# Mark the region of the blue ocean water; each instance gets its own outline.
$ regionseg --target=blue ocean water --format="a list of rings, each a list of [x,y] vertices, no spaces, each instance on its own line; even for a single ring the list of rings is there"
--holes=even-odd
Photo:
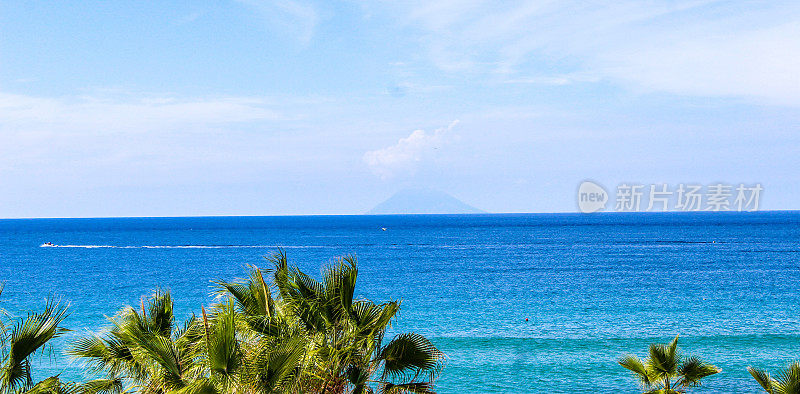
[[[696,392],[711,393],[758,392],[758,387],[744,368],[749,365],[774,369],[800,358],[800,212],[761,212],[757,213],[686,213],[350,216],[67,219],[0,220],[0,279],[5,285],[0,307],[19,314],[28,309],[40,309],[48,295],[71,303],[71,314],[65,324],[76,331],[56,343],[46,361],[35,370],[41,375],[58,373],[67,378],[81,378],[83,370],[60,353],[69,338],[106,325],[106,317],[125,305],[138,305],[140,298],[159,286],[173,291],[178,312],[185,317],[212,301],[210,280],[243,277],[246,264],[266,265],[262,258],[282,246],[293,263],[313,274],[336,256],[355,254],[361,266],[357,294],[376,301],[401,298],[403,308],[395,329],[427,334],[449,357],[437,387],[440,393],[493,392],[638,392],[635,382],[615,360],[626,352],[644,356],[649,342],[667,341],[679,333],[684,353],[698,355],[724,369]],[[67,247],[39,247],[47,241]]]

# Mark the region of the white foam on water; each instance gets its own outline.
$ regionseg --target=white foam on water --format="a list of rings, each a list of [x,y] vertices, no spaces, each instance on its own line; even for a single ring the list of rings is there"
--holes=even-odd
[[[40,247],[55,248],[83,248],[90,249],[101,248],[124,249],[217,249],[240,248],[276,248],[278,247],[286,249],[319,248],[324,248],[327,246],[310,246],[306,245],[296,246],[259,245],[150,245],[128,246],[102,245],[71,245],[41,244]]]

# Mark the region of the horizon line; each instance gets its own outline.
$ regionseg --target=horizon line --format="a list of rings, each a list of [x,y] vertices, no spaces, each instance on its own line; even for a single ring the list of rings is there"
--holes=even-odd
[[[579,211],[535,212],[490,212],[468,213],[406,213],[372,214],[365,213],[359,214],[287,214],[265,215],[197,215],[175,216],[109,216],[49,217],[2,217],[0,221],[15,220],[58,220],[81,219],[170,219],[193,218],[266,218],[289,217],[322,217],[383,216],[490,216],[513,215],[550,215],[571,214],[588,216],[614,214],[688,214],[697,213],[720,214],[747,214],[781,212],[791,213],[800,211],[800,209],[770,209],[768,210],[746,211],[736,211],[732,210],[724,211],[632,211],[628,212],[604,211],[589,213],[583,213]]]

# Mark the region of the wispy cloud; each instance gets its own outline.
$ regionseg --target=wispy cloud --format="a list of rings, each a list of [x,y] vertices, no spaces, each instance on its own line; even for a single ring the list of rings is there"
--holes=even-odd
[[[705,96],[747,97],[769,104],[800,106],[800,49],[800,19],[799,21],[768,28],[711,35],[699,39],[684,38],[662,43],[659,47],[626,49],[598,59],[598,63],[604,73],[620,80],[631,82],[643,88],[674,93]]]
[[[319,17],[317,11],[312,5],[298,1],[288,0],[236,0],[246,5],[257,12],[259,16],[268,24],[278,28],[294,36],[301,42],[305,44],[309,43],[313,36]]]
[[[409,136],[402,138],[395,144],[385,148],[366,152],[363,157],[364,161],[376,175],[384,179],[391,178],[400,174],[413,174],[417,169],[420,163],[428,157],[432,152],[445,144],[449,141],[450,132],[458,123],[457,119],[445,127],[437,129],[430,133],[420,129],[413,131]]]
[[[191,160],[192,156],[202,151],[205,160],[212,160],[214,149],[222,149],[220,143],[232,143],[224,137],[240,130],[284,119],[266,99],[242,97],[204,98],[181,98],[161,96],[125,97],[104,95],[56,98],[0,93],[0,177],[14,169],[25,176],[35,176],[39,173],[97,171],[112,162],[133,164],[137,160],[155,165],[155,156],[163,163],[165,158],[172,163]],[[214,141],[205,147],[198,143]]]
[[[513,84],[549,85],[566,85],[583,82],[596,82],[600,80],[599,76],[589,73],[579,73],[575,73],[529,76],[514,78],[508,78],[503,80],[504,83]]]
[[[792,1],[748,2],[697,0],[681,0],[672,2],[626,1],[600,3],[536,0],[500,3],[480,0],[447,0],[433,3],[425,1],[384,4],[392,14],[401,15],[404,26],[419,34],[418,39],[427,52],[429,61],[445,72],[493,75],[509,81],[567,85],[574,80],[564,75],[591,75],[593,80],[609,80],[643,89],[690,95],[742,97],[766,102],[793,105],[800,103],[800,35],[800,3]]]
[[[50,130],[112,133],[119,131],[143,131],[168,129],[177,125],[234,123],[260,120],[279,119],[280,115],[264,99],[243,97],[199,98],[184,98],[152,96],[133,98],[125,98],[101,96],[89,96],[54,98],[14,94],[0,93],[0,128],[9,132],[13,130],[23,130],[38,126]]]

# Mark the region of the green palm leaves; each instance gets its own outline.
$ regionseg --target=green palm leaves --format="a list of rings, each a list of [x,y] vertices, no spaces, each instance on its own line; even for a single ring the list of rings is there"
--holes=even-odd
[[[765,391],[771,394],[800,394],[800,363],[795,362],[790,364],[787,368],[781,371],[774,377],[765,371],[749,367],[748,370],[753,377],[762,387]]]
[[[56,377],[52,377],[38,383],[34,383],[31,372],[31,358],[43,350],[49,341],[68,331],[60,326],[67,315],[67,306],[63,306],[56,302],[48,301],[43,312],[29,313],[25,318],[15,319],[9,322],[4,321],[5,311],[0,318],[0,382],[0,392],[4,393],[31,392],[67,392],[78,389],[73,385],[64,384]],[[0,293],[2,293],[2,286],[0,286]]]
[[[188,320],[182,329],[178,329],[174,323],[173,302],[169,293],[158,291],[151,296],[146,305],[143,301],[139,311],[131,307],[125,308],[111,319],[112,327],[103,335],[94,335],[79,339],[67,353],[81,358],[96,372],[105,374],[106,378],[87,383],[105,392],[117,390],[124,382],[132,387],[144,392],[166,392],[183,388],[188,385],[194,371],[199,353],[198,340],[201,336],[201,328],[194,319]]]
[[[141,312],[129,307],[111,319],[113,326],[104,335],[94,335],[77,341],[68,353],[83,360],[96,372],[107,375],[102,379],[87,383],[100,386],[107,382],[119,382],[130,390],[148,393],[207,393],[274,392],[297,366],[302,347],[297,341],[275,344],[248,329],[247,319],[236,307],[232,299],[216,305],[208,312],[202,307],[202,319],[191,317],[180,329],[174,325],[173,306],[169,293],[157,292],[149,299],[147,309],[143,306]],[[260,390],[248,390],[256,381],[260,386]],[[292,346],[287,353],[285,346]]]
[[[322,273],[323,281],[317,281],[298,270],[289,268],[282,254],[274,258],[274,280],[284,306],[300,323],[300,328],[308,334],[309,344],[306,364],[314,373],[305,377],[305,387],[321,387],[321,392],[371,392],[376,389],[391,392],[412,392],[425,393],[432,392],[432,384],[443,367],[444,355],[428,340],[417,333],[400,334],[384,345],[384,337],[400,308],[400,301],[394,301],[378,304],[365,300],[354,299],[354,292],[358,273],[356,261],[352,258],[342,258]]]
[[[678,336],[668,344],[652,344],[649,349],[649,357],[644,361],[630,355],[623,357],[618,361],[620,365],[633,372],[647,393],[659,393],[668,394],[684,392],[686,388],[700,386],[703,378],[721,372],[720,369],[695,357],[683,358],[679,353],[677,348]]]
[[[180,328],[176,327],[171,296],[164,292],[157,292],[138,310],[128,306],[111,319],[112,326],[104,333],[83,338],[75,343],[69,354],[85,361],[94,371],[106,376],[83,385],[99,393],[120,392],[124,389],[147,393],[315,393],[323,394],[356,393],[433,393],[433,383],[443,367],[444,356],[426,337],[413,333],[399,334],[385,344],[384,338],[400,308],[400,301],[378,303],[354,297],[358,272],[356,260],[349,257],[337,260],[323,271],[319,281],[288,264],[285,254],[281,252],[269,259],[272,266],[267,272],[250,266],[248,279],[238,282],[215,282],[219,302],[207,309],[201,307],[201,318],[191,318]]]

